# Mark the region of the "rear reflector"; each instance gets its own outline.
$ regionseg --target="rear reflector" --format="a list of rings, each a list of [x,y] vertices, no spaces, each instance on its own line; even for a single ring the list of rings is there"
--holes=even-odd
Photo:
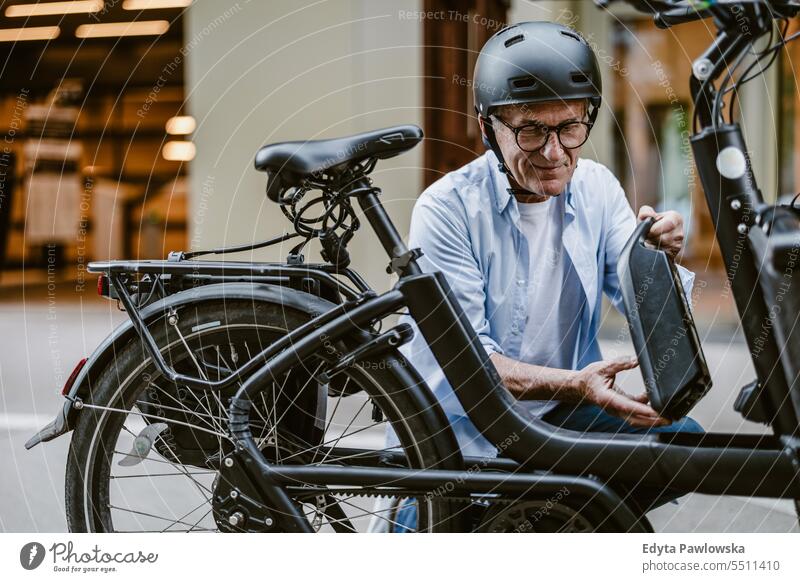
[[[97,282],[97,292],[99,296],[108,297],[109,295],[109,278],[104,274],[98,277]]]
[[[88,358],[82,358],[76,365],[72,372],[68,378],[61,391],[62,396],[66,396],[71,389],[78,375],[86,363]]]

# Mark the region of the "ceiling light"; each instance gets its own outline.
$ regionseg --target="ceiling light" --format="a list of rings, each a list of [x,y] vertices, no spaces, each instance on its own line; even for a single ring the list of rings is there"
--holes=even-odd
[[[72,14],[79,13],[92,13],[100,11],[104,5],[103,0],[78,0],[74,1],[69,1],[49,2],[30,4],[20,4],[8,6],[5,11],[6,17],[28,17],[50,15]]]
[[[171,8],[183,8],[189,6],[193,0],[125,0],[123,3],[123,9],[128,10],[166,9]]]
[[[58,37],[61,29],[57,26],[46,26],[44,27],[35,27],[4,29],[0,29],[0,42],[34,41],[35,40],[50,40]]]
[[[165,143],[162,152],[163,158],[170,161],[191,161],[195,156],[196,152],[196,148],[194,143],[187,141],[170,141]]]
[[[171,135],[185,135],[190,134],[196,129],[196,122],[194,117],[190,116],[176,116],[169,119],[166,123],[166,132]]]
[[[117,37],[128,36],[157,35],[165,33],[169,28],[169,23],[165,20],[160,20],[156,21],[141,21],[109,23],[89,24],[85,24],[78,26],[75,32],[76,37],[81,38]]]

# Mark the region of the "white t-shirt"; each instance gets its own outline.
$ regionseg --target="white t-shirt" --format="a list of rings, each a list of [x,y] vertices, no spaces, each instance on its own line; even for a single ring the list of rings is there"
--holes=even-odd
[[[518,203],[520,215],[520,227],[528,242],[530,260],[527,319],[520,356],[520,361],[550,368],[573,369],[581,314],[586,299],[580,280],[562,244],[564,209],[564,196],[558,196],[539,203]],[[555,406],[555,401],[544,401],[530,400],[521,403],[535,415],[540,416]]]

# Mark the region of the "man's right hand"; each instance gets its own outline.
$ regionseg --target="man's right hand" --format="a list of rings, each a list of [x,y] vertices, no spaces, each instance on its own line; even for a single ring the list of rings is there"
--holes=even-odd
[[[648,404],[649,401],[646,392],[636,396],[629,395],[616,386],[615,381],[616,374],[622,371],[635,368],[638,364],[636,358],[626,357],[610,360],[595,362],[586,366],[582,370],[575,372],[574,385],[580,398],[598,406],[608,413],[623,419],[633,426],[640,427],[652,427],[668,425],[671,421],[662,417]]]

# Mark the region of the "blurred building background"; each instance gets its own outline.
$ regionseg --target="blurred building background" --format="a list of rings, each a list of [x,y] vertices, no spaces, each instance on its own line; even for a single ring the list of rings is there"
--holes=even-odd
[[[13,460],[19,469],[0,476],[2,492],[45,488],[38,513],[13,496],[2,506],[0,529],[59,529],[62,518],[60,480],[65,441],[23,457],[20,447],[27,434],[49,421],[59,402],[58,391],[76,360],[88,354],[123,316],[98,300],[84,266],[90,261],[112,258],[163,258],[171,250],[208,248],[269,238],[291,228],[278,207],[265,198],[266,177],[252,169],[257,147],[275,141],[334,137],[401,123],[416,123],[425,129],[426,141],[410,153],[379,163],[373,175],[401,232],[407,232],[413,203],[427,184],[484,152],[473,108],[471,75],[481,44],[510,21],[555,20],[579,30],[596,49],[603,73],[604,101],[599,120],[582,155],[607,164],[622,181],[632,205],[681,210],[688,224],[688,240],[683,262],[697,273],[694,309],[716,386],[694,411],[703,425],[714,430],[763,432],[765,427],[742,420],[731,408],[739,388],[754,378],[746,347],[739,339],[734,303],[723,289],[724,273],[687,140],[692,114],[687,86],[692,60],[711,42],[714,32],[701,22],[661,32],[645,17],[619,5],[603,13],[591,1],[469,0],[99,0],[69,1],[0,0],[0,297],[4,344],[0,344],[0,458]],[[790,45],[767,75],[746,85],[737,102],[760,188],[769,201],[800,190],[800,116],[795,69],[800,45]],[[795,526],[790,507],[763,500],[708,499],[697,495],[676,515],[672,506],[663,510],[660,530],[787,531]],[[354,266],[379,290],[390,286],[385,255],[370,231],[364,227],[351,245]],[[632,353],[621,319],[610,312],[603,325],[605,354]],[[239,255],[240,259],[283,260],[289,246]],[[622,381],[633,390],[642,383],[637,371]]]

